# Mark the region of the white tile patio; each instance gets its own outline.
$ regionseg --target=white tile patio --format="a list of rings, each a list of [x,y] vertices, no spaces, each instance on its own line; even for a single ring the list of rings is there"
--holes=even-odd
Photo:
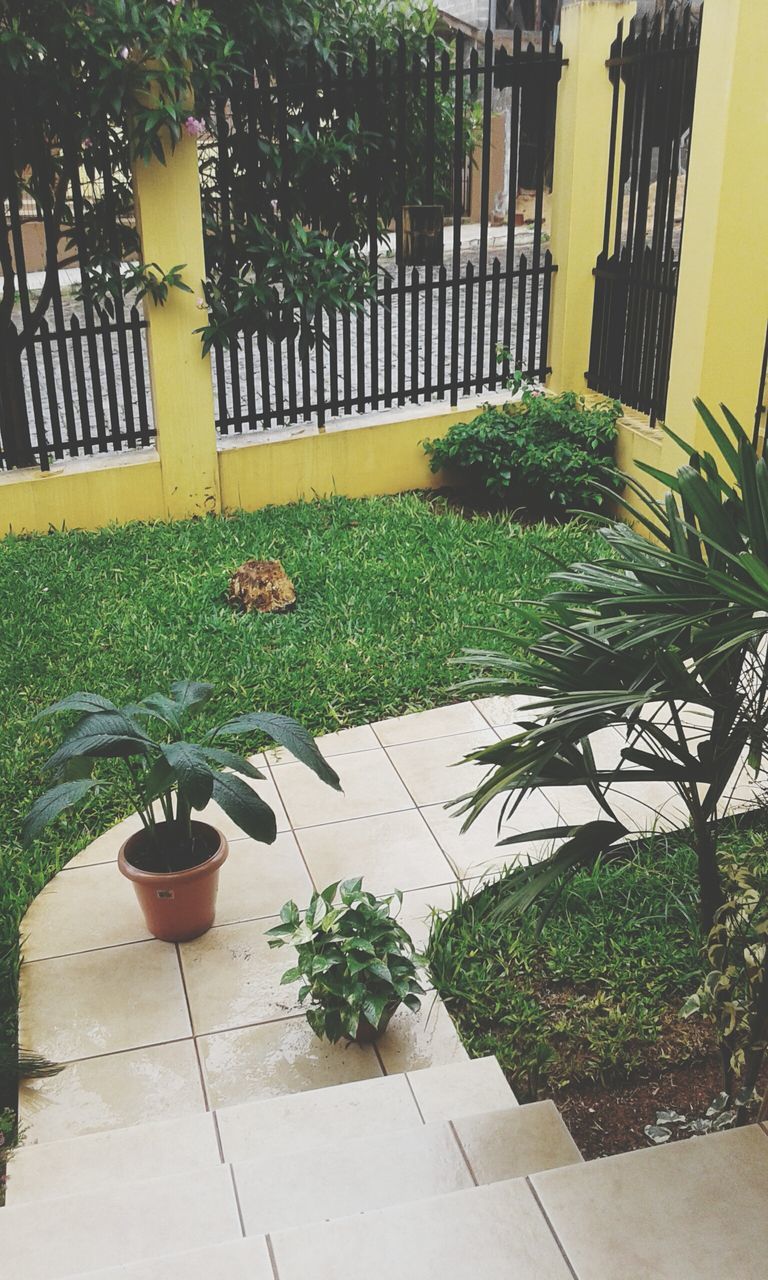
[[[428,1066],[462,1063],[467,1057],[444,1007],[430,992],[418,1017],[401,1009],[376,1047],[330,1045],[316,1039],[297,1010],[294,990],[279,983],[292,955],[268,949],[263,933],[287,898],[304,904],[311,891],[337,879],[359,875],[373,892],[405,891],[401,917],[421,948],[427,940],[431,908],[448,908],[460,882],[472,889],[482,874],[492,874],[514,859],[543,856],[552,842],[530,841],[498,848],[500,799],[463,835],[460,820],[446,804],[473,787],[483,771],[463,756],[511,731],[525,712],[525,699],[485,698],[327,734],[319,743],[342,777],[343,793],[335,793],[281,751],[255,758],[268,776],[254,786],[275,806],[281,831],[273,846],[262,846],[230,829],[231,853],[222,873],[216,926],[203,938],[178,946],[148,940],[130,888],[113,866],[120,843],[135,826],[134,818],[119,824],[78,854],[32,905],[24,924],[21,1025],[23,1041],[68,1067],[54,1079],[35,1082],[22,1091],[21,1116],[32,1142],[198,1112],[206,1108],[293,1094]],[[556,826],[558,810],[571,822],[595,815],[594,801],[581,789],[556,788],[531,796],[503,826],[501,836]],[[616,799],[630,825],[645,826],[649,806],[669,802],[668,789],[645,790]],[[602,735],[596,747],[607,768],[619,747],[613,735]],[[678,819],[673,808],[664,815],[665,826]]]

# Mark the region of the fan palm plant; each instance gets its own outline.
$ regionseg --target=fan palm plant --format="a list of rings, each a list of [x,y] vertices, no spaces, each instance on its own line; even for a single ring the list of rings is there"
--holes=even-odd
[[[717,820],[735,775],[743,765],[757,775],[768,738],[768,666],[764,639],[768,631],[768,467],[734,416],[723,405],[724,427],[700,401],[696,403],[714,448],[701,454],[668,431],[687,457],[674,476],[644,465],[643,470],[668,486],[665,497],[658,501],[643,484],[626,476],[627,494],[621,501],[643,533],[617,520],[601,530],[606,552],[594,562],[576,564],[553,575],[551,593],[525,611],[535,639],[512,638],[515,659],[499,652],[472,651],[464,657],[482,673],[468,683],[475,693],[528,696],[527,718],[514,735],[469,757],[492,768],[475,792],[460,801],[465,830],[492,801],[504,796],[499,827],[534,789],[550,786],[587,788],[601,816],[573,827],[564,824],[500,841],[537,838],[563,841],[546,861],[520,869],[498,910],[522,910],[574,870],[621,844],[628,832],[615,810],[617,788],[664,782],[677,793],[688,814],[697,859],[702,931],[708,935],[725,900],[717,852]],[[622,743],[618,758],[605,768],[597,761],[590,739],[608,727],[620,731]]]

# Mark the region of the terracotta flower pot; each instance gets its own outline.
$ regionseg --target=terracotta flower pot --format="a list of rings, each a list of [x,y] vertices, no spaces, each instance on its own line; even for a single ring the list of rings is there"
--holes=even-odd
[[[207,858],[190,868],[171,872],[159,872],[142,869],[139,864],[146,860],[146,833],[142,830],[129,837],[121,847],[118,856],[118,869],[132,883],[148,929],[158,939],[171,942],[186,941],[201,935],[210,928],[214,920],[220,867],[228,855],[228,841],[216,828],[200,822],[192,822],[195,838],[214,850]],[[168,824],[158,824],[159,831]]]

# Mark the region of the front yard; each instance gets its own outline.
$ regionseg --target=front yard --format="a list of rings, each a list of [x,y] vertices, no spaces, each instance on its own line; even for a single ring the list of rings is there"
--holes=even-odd
[[[0,787],[3,839],[0,849],[0,948],[5,958],[0,983],[3,1043],[11,1043],[15,1028],[16,936],[24,910],[50,877],[87,842],[123,815],[106,799],[96,799],[52,828],[30,852],[17,840],[22,818],[44,785],[41,766],[52,744],[50,727],[32,723],[37,711],[77,688],[96,691],[120,703],[163,687],[182,675],[209,680],[221,691],[209,708],[209,717],[254,708],[291,713],[316,733],[449,702],[460,672],[448,662],[465,647],[487,641],[482,628],[519,626],[519,600],[538,597],[554,563],[587,555],[596,535],[579,525],[522,527],[507,518],[469,520],[413,496],[356,501],[338,499],[216,519],[6,540],[0,548],[0,646],[4,715],[0,739]],[[280,558],[298,590],[297,609],[282,616],[233,614],[224,600],[229,573],[250,557]],[[12,1080],[0,1096],[0,1108],[15,1104]]]

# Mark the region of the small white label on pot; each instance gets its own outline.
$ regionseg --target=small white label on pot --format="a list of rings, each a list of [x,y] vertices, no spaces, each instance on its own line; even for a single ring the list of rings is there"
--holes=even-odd
[[[174,891],[170,889],[162,889],[156,891],[157,898],[165,900],[174,899],[175,895]]]

